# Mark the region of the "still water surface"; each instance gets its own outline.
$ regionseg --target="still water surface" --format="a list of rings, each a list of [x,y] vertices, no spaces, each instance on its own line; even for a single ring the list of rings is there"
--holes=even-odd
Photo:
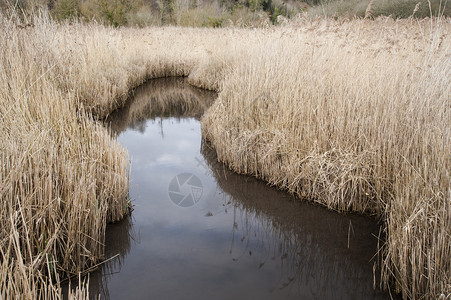
[[[214,151],[202,141],[199,117],[214,99],[214,94],[192,88],[181,79],[154,80],[137,90],[134,99],[123,109],[111,117],[110,123],[121,144],[128,149],[131,157],[130,194],[134,207],[132,216],[121,222],[107,227],[106,257],[118,256],[90,276],[90,294],[94,297],[101,295],[102,299],[388,299],[389,295],[373,290],[373,256],[376,252],[379,227],[374,220],[355,215],[342,215],[296,199],[251,177],[234,174],[217,162]]]

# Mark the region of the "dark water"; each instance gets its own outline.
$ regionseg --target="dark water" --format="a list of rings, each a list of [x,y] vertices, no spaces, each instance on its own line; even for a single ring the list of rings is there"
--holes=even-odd
[[[90,295],[104,299],[388,299],[389,295],[373,290],[373,256],[376,252],[379,227],[374,220],[355,215],[343,215],[300,201],[253,178],[232,173],[216,162],[215,153],[201,138],[199,118],[214,98],[213,94],[189,87],[182,79],[155,80],[137,90],[135,98],[126,108],[111,117],[112,128],[118,135],[118,139],[128,150],[132,160],[130,184],[130,195],[135,209],[130,217],[117,224],[109,225],[107,232],[106,257],[118,256],[90,276]]]

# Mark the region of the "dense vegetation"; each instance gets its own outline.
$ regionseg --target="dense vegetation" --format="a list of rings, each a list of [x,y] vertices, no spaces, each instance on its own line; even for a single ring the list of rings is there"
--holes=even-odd
[[[88,271],[103,259],[105,223],[121,219],[127,211],[127,154],[102,125],[95,122],[124,104],[132,88],[151,78],[186,75],[192,85],[219,91],[219,98],[202,119],[203,133],[216,149],[219,159],[237,172],[254,175],[301,197],[340,211],[357,211],[375,215],[384,220],[387,239],[381,246],[382,288],[393,287],[407,298],[447,298],[451,293],[451,235],[450,192],[451,114],[449,102],[451,65],[450,18],[396,20],[384,17],[374,18],[377,4],[365,5],[367,19],[297,18],[279,27],[263,26],[257,29],[237,28],[181,28],[177,27],[121,28],[86,22],[88,14],[84,10],[89,3],[95,4],[91,18],[114,25],[131,24],[130,15],[138,6],[116,11],[125,18],[116,24],[99,11],[99,2],[77,2],[72,21],[57,23],[41,11],[33,12],[33,4],[17,1],[22,5],[0,16],[0,231],[0,298],[61,298],[59,280]],[[51,13],[57,18],[64,7],[58,0],[51,4]],[[178,22],[164,14],[159,16],[157,24]],[[129,2],[108,1],[121,7]],[[244,4],[243,11],[258,14]]]
[[[435,16],[451,16],[451,6],[442,0],[316,0],[115,0],[111,1],[99,0],[1,0],[0,6],[5,7],[17,6],[19,10],[34,11],[38,8],[48,8],[56,19],[78,19],[86,21],[94,20],[115,26],[124,26],[172,25],[202,27],[249,26],[262,26],[281,23],[288,19],[305,15],[312,17],[318,16],[339,17],[366,17],[391,16],[395,18],[406,18],[412,16],[420,18]]]

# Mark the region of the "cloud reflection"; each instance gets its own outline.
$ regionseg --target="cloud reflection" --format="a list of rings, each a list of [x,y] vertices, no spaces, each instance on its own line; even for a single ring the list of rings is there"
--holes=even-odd
[[[130,221],[121,229],[109,227],[107,254],[120,253],[120,258],[105,265],[91,280],[91,291],[94,296],[101,295],[103,299],[232,299],[316,299],[387,299],[387,295],[373,290],[372,257],[376,250],[377,241],[372,234],[378,234],[378,226],[373,221],[361,216],[338,214],[317,206],[304,203],[251,177],[234,174],[217,161],[214,151],[202,142],[198,118],[211,101],[205,94],[187,87],[181,81],[171,79],[143,87],[125,110],[112,117],[111,129],[118,135],[118,140],[129,150],[132,160],[130,195],[136,208]],[[200,201],[191,207],[178,207],[169,199],[168,186],[174,176],[184,172],[190,172],[199,178],[204,189]],[[181,96],[182,91],[190,95]]]

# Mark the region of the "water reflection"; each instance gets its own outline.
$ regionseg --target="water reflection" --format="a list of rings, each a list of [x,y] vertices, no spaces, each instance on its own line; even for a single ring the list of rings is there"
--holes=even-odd
[[[232,240],[232,248],[237,243],[245,244],[245,251],[241,254],[260,252],[260,262],[257,268],[262,268],[268,261],[275,260],[280,261],[280,281],[272,288],[281,289],[289,287],[300,296],[307,298],[337,299],[364,298],[384,298],[383,294],[373,291],[371,283],[377,279],[373,277],[372,266],[377,262],[373,257],[375,253],[379,227],[375,221],[359,215],[341,215],[323,208],[294,199],[286,193],[270,187],[255,178],[233,173],[217,161],[215,152],[204,142],[202,152],[220,187],[228,196],[234,208],[235,219]]]
[[[109,293],[108,278],[119,272],[130,250],[132,241],[137,237],[133,230],[133,220],[131,216],[127,216],[124,220],[113,224],[108,224],[107,229],[105,245],[105,257],[109,260],[101,266],[99,271],[94,272],[90,274],[90,293],[96,300],[100,294],[102,299],[109,299],[115,297],[110,297]]]
[[[166,78],[154,79],[136,89],[132,98],[128,101],[124,107],[110,115],[107,122],[114,133],[118,134],[128,129],[133,129],[144,133],[146,121],[150,119],[173,117],[178,118],[191,118],[200,119],[203,113],[212,103],[216,97],[216,93],[196,88],[186,83],[185,78],[176,77]]]
[[[134,100],[123,110],[112,117],[112,128],[121,143],[129,150],[132,160],[130,192],[135,208],[132,216],[120,223],[108,226],[106,252],[108,257],[118,256],[102,266],[91,278],[90,292],[93,297],[100,295],[102,299],[241,299],[248,298],[271,299],[385,299],[389,296],[373,289],[373,263],[371,259],[376,250],[378,227],[375,222],[361,216],[336,214],[321,207],[304,203],[253,178],[232,173],[216,160],[215,152],[201,138],[198,118],[213,100],[215,95],[187,86],[180,78],[152,83],[138,90]],[[192,205],[180,206],[170,198],[170,192],[188,195],[195,188],[202,191]],[[192,174],[201,184],[186,179],[191,177],[182,174]]]

